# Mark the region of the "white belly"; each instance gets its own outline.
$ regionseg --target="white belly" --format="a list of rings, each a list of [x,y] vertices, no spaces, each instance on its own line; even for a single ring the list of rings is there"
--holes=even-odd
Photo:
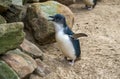
[[[61,30],[61,32],[58,32],[56,35],[56,40],[61,50],[65,56],[70,58],[71,59],[76,59],[74,47],[73,47],[72,43],[69,38],[68,35],[64,34]]]
[[[83,0],[83,1],[86,5],[90,6],[94,5],[93,0]]]

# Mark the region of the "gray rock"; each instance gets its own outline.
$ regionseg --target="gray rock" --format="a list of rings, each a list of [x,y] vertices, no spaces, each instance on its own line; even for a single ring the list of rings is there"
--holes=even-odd
[[[20,45],[21,49],[32,57],[35,58],[40,58],[42,61],[43,57],[43,53],[36,45],[25,39],[24,39],[23,43]]]
[[[23,26],[24,26],[22,22],[15,22],[15,23],[1,24],[0,25],[0,54],[6,53],[6,51],[17,48],[18,46],[19,48],[19,46],[22,42],[24,38],[24,34],[25,35],[23,31]]]
[[[22,6],[22,2],[23,4],[22,0],[12,0],[12,4],[18,5]]]
[[[29,79],[43,79],[43,78],[35,74],[31,74]]]
[[[34,71],[41,77],[43,77],[49,74],[50,72],[49,66],[48,66],[40,60],[38,59],[36,59],[36,62],[38,66],[36,70]]]
[[[32,73],[37,67],[37,65],[35,61],[33,60],[35,59],[33,59],[28,55],[22,52],[18,49],[14,50],[12,50],[7,52],[5,55],[5,56],[2,57],[3,60],[13,68],[20,77],[21,78],[23,78]]]
[[[13,69],[8,66],[4,61],[0,60],[0,79],[20,79],[18,76],[14,70],[13,72]]]

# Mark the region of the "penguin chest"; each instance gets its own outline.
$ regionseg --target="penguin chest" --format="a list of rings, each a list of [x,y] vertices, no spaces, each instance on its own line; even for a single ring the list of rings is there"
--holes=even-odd
[[[86,5],[90,6],[94,5],[93,0],[83,0],[83,1]]]
[[[56,35],[56,40],[58,44],[58,45],[65,56],[70,58],[71,59],[76,59],[75,52],[75,50],[69,36],[63,32],[58,32]]]

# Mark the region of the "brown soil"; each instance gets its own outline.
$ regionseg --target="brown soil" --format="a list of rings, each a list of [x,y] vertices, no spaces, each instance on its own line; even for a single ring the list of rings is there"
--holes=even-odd
[[[62,51],[59,51],[57,44],[52,44],[41,47],[42,49],[45,53],[44,54],[45,56],[44,61],[50,68],[52,72],[50,74],[43,78],[41,79],[120,79],[120,0],[103,0],[105,1],[103,2],[108,1],[108,3],[99,3],[93,10],[89,11],[81,9],[82,4],[75,4],[70,6],[75,15],[75,26],[73,27],[73,31],[77,33],[82,32],[88,34],[88,37],[86,38],[80,38],[82,54],[81,52],[81,60],[77,61],[74,66],[70,66],[67,62],[63,60],[63,56],[61,52]],[[76,25],[77,23],[78,25],[78,26]]]

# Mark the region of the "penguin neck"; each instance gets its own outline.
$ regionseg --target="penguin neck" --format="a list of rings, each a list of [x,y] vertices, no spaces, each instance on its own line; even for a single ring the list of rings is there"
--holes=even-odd
[[[64,24],[56,23],[54,23],[55,29],[56,34],[57,33],[64,30],[65,26],[64,28]]]

